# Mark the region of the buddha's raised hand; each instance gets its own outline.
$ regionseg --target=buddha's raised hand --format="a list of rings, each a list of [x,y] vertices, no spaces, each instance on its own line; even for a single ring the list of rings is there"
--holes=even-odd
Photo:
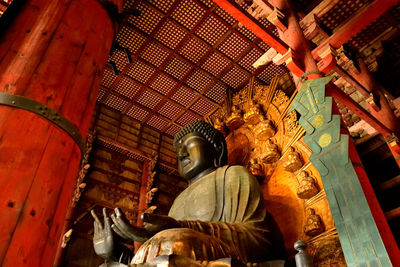
[[[93,242],[95,253],[101,257],[108,260],[112,260],[114,256],[113,254],[114,250],[114,239],[113,234],[111,230],[110,223],[110,219],[107,215],[105,207],[103,208],[104,226],[99,219],[93,209],[91,213],[94,219],[94,233]]]
[[[127,221],[125,217],[119,208],[115,208],[115,214],[110,215],[114,223],[111,227],[117,234],[123,238],[128,239],[135,241],[144,242],[155,234],[163,230],[173,228],[179,228],[180,226],[178,222],[174,219],[170,217],[161,215],[151,214],[146,213],[142,214],[141,219],[147,224],[143,227],[139,227],[131,225]]]

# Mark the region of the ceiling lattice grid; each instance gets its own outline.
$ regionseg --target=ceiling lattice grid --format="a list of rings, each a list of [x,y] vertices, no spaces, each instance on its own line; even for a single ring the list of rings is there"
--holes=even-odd
[[[116,39],[121,49],[115,50],[109,58],[109,64],[104,74],[98,102],[117,110],[161,132],[174,135],[183,125],[212,114],[221,106],[228,88],[239,89],[245,85],[255,70],[251,65],[270,47],[244,27],[238,25],[236,20],[211,0],[144,0],[140,1],[127,1],[124,10],[140,10],[140,16],[130,16],[122,26]],[[287,72],[286,68],[265,66],[266,71],[257,71],[256,84],[266,83],[277,73]],[[271,30],[270,22],[263,22]]]

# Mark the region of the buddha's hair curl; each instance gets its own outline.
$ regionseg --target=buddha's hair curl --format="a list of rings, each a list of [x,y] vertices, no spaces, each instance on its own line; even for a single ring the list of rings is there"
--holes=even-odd
[[[220,160],[220,164],[225,165],[227,162],[227,147],[226,143],[225,138],[221,132],[216,129],[210,124],[204,121],[197,120],[182,128],[175,136],[173,145],[176,151],[177,147],[179,141],[186,135],[191,133],[195,133],[199,134],[207,140],[217,151],[221,153],[222,157]]]

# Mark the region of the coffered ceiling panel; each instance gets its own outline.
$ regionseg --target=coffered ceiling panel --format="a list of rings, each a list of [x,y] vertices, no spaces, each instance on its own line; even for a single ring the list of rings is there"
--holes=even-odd
[[[322,15],[321,21],[326,27],[333,31],[333,30],[344,22],[356,12],[363,6],[373,1],[371,0],[343,0],[338,3],[323,16]]]
[[[140,89],[141,88],[140,84],[136,82],[128,77],[122,77],[117,84],[114,89],[114,91],[130,99],[132,99],[137,93]]]
[[[206,12],[207,11],[195,2],[191,0],[183,0],[178,6],[171,16],[174,19],[189,30],[192,30],[194,26],[198,23]]]
[[[126,74],[128,76],[143,84],[147,83],[152,75],[156,72],[156,68],[145,62],[141,60],[135,60],[131,65]]]
[[[138,105],[133,104],[130,108],[126,113],[128,115],[135,119],[139,120],[137,121],[142,121],[149,113],[148,111],[144,110],[144,109],[137,106]]]

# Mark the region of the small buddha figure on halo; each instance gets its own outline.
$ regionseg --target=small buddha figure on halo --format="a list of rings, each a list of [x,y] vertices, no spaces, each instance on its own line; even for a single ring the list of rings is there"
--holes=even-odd
[[[263,120],[263,118],[261,110],[260,105],[253,100],[252,99],[249,103],[247,110],[243,117],[244,121],[250,124],[250,125],[254,125]]]
[[[280,157],[280,153],[278,149],[278,147],[271,139],[267,139],[265,142],[265,151],[263,154],[263,156],[262,161],[269,164],[278,161]]]
[[[249,166],[250,173],[256,177],[258,181],[262,181],[263,177],[265,176],[264,172],[263,167],[259,162],[257,159],[250,159]]]
[[[227,119],[226,117],[225,123],[227,126],[227,127],[235,129],[240,127],[244,122],[242,118],[242,112],[240,108],[236,105],[233,105],[232,107],[232,111],[229,117]]]
[[[316,236],[323,232],[324,230],[324,226],[321,219],[319,215],[315,214],[315,210],[311,208],[308,208],[306,212],[307,215],[306,224],[304,227],[304,233],[309,236]]]
[[[254,131],[255,135],[258,140],[263,141],[268,139],[275,135],[276,131],[271,121],[267,119],[263,119],[256,125]]]
[[[316,185],[315,180],[311,177],[310,177],[306,171],[302,171],[298,174],[300,178],[300,184],[297,190],[297,196],[302,199],[308,199],[312,197],[317,194],[319,190],[318,189]]]
[[[289,152],[288,150],[287,156],[283,163],[283,165],[285,170],[290,172],[294,172],[300,169],[303,165],[301,158],[299,153],[295,151],[293,147],[289,147]]]
[[[223,262],[222,258],[228,258],[244,265],[272,261],[282,267],[284,256],[282,243],[274,239],[273,234],[280,231],[270,226],[268,222],[270,218],[265,209],[261,191],[257,180],[242,166],[227,166],[227,147],[223,135],[209,124],[202,121],[196,121],[182,129],[175,137],[174,144],[178,158],[178,170],[182,177],[189,180],[189,185],[175,200],[167,216],[152,214],[142,214],[142,220],[147,224],[143,227],[137,227],[129,224],[126,220],[121,211],[117,208],[111,218],[113,222],[112,229],[123,238],[137,241],[144,242],[135,255],[130,266],[155,266],[163,260],[175,259],[175,266],[231,266]],[[104,227],[94,213],[95,221],[94,245],[96,253],[104,255],[110,259],[119,258],[114,256],[107,245],[107,241],[110,237],[110,232],[101,229],[110,229],[110,221],[106,213]]]

